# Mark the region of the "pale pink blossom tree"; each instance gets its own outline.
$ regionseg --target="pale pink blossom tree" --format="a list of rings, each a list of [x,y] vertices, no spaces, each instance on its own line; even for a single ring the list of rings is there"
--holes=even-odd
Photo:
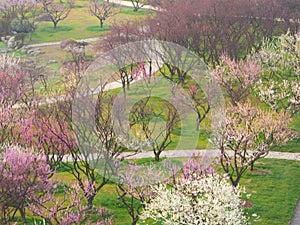
[[[271,111],[264,111],[254,106],[248,102],[242,104],[239,103],[235,106],[230,106],[227,110],[225,125],[211,140],[212,142],[220,152],[220,162],[224,171],[228,176],[233,186],[237,186],[243,174],[250,166],[253,170],[254,163],[259,159],[267,156],[272,146],[283,144],[297,136],[295,132],[288,128],[288,125],[292,119],[282,112],[278,113]]]
[[[89,12],[99,20],[100,29],[102,29],[104,24],[104,21],[108,18],[116,14],[118,11],[114,9],[114,5],[111,3],[105,1],[99,0],[91,0],[90,3],[89,8]]]
[[[158,185],[161,182],[173,182],[176,176],[179,171],[179,167],[175,163],[170,160],[164,160],[163,162],[158,164],[142,165],[137,165],[133,163],[126,166],[123,171],[120,167],[118,172],[119,176],[118,187],[117,189],[118,197],[125,207],[132,220],[132,225],[136,225],[139,220],[143,210],[146,203],[150,203],[151,199],[155,197],[154,192],[154,186]]]
[[[247,59],[238,61],[231,60],[227,55],[221,56],[221,61],[220,65],[213,70],[213,74],[219,84],[223,87],[225,92],[227,96],[230,100],[231,104],[235,105],[240,102],[244,102],[252,92],[255,86],[259,81],[262,69],[260,64],[252,59],[248,57]]]

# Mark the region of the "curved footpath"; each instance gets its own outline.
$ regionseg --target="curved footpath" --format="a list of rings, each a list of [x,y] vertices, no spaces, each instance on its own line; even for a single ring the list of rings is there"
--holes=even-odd
[[[300,196],[299,198],[295,209],[291,220],[289,224],[290,225],[300,225]]]
[[[48,42],[36,44],[33,44],[25,45],[30,48],[40,47],[51,46],[56,45],[60,45],[61,41],[57,42]],[[75,41],[82,42],[93,42],[101,39],[99,38],[101,37],[96,37],[94,38],[90,38],[77,40]]]
[[[161,153],[160,157],[175,158],[186,158],[190,157],[194,154],[202,154],[205,156],[209,156],[214,157],[212,156],[217,156],[218,152],[218,150],[166,150]],[[270,151],[268,155],[265,158],[281,159],[292,160],[300,161],[300,153],[279,152]],[[148,151],[146,152],[142,152],[132,156],[128,157],[129,158],[134,159],[150,157],[153,157],[153,153],[152,151]]]
[[[204,156],[206,158],[216,157],[217,156],[219,151],[217,150],[212,149],[208,150],[207,149],[205,150],[167,150],[163,151],[160,155],[161,158],[187,158],[192,156],[195,154],[200,154]],[[291,160],[300,161],[300,153],[279,152],[271,151],[270,151],[268,155],[264,158],[280,159]],[[144,151],[135,154],[128,152],[129,153],[124,153],[119,156],[121,158],[133,159],[148,158],[154,157],[154,155],[152,151]],[[72,156],[70,155],[66,155],[62,158],[64,162],[72,162]],[[98,158],[100,154],[91,154],[91,155],[87,157],[92,160]],[[85,157],[81,157],[79,158],[83,158]]]

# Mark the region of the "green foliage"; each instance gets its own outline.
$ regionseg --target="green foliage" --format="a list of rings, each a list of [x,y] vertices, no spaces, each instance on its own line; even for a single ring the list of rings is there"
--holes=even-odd
[[[11,30],[16,32],[19,33],[28,33],[32,31],[33,31],[34,28],[32,23],[29,21],[27,20],[16,19],[12,20],[12,21],[10,25],[11,26]]]

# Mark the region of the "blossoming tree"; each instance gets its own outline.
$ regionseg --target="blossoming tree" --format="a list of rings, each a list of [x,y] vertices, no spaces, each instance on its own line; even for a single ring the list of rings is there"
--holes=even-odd
[[[291,35],[289,32],[277,38],[265,40],[262,48],[256,56],[263,66],[264,73],[261,84],[257,86],[258,95],[263,102],[267,103],[272,108],[277,111],[282,109],[286,112],[289,112],[293,117],[300,109],[300,34]]]
[[[237,186],[243,174],[249,167],[253,168],[254,163],[260,158],[265,157],[269,152],[272,146],[286,143],[289,140],[295,137],[296,133],[287,127],[291,120],[290,117],[281,112],[280,113],[264,111],[254,106],[250,102],[236,105],[228,108],[224,127],[220,132],[211,139],[212,142],[220,152],[220,161],[224,172],[228,174],[231,182],[234,186]]]
[[[142,214],[141,218],[144,219],[150,218],[154,219],[155,224],[167,224],[171,225],[188,224],[226,224],[247,224],[247,219],[241,208],[241,201],[239,198],[241,194],[240,190],[231,186],[226,177],[217,174],[212,167],[201,167],[198,161],[194,158],[185,164],[182,176],[177,179],[176,183],[169,187],[165,184],[161,184],[158,186],[153,188],[154,195],[156,196],[150,203],[146,203],[145,209]]]
[[[219,84],[219,85],[223,87],[226,95],[230,100],[231,104],[235,105],[240,102],[245,102],[255,86],[259,82],[261,71],[261,66],[259,62],[257,62],[250,58],[243,60],[238,61],[232,60],[224,54],[221,58],[221,64],[213,70],[213,74]]]
[[[28,148],[24,149],[19,146],[6,145],[0,148],[0,198],[0,203],[1,211],[0,220],[2,224],[8,222],[15,213],[15,211],[19,211],[23,222],[26,223],[25,209],[29,201],[30,196],[34,196],[38,192],[43,192],[51,183],[48,177],[51,172],[46,162],[44,155],[34,151]]]

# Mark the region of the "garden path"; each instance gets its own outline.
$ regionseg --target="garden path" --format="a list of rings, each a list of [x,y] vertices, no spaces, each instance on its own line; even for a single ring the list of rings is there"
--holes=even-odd
[[[289,225],[299,225],[300,223],[300,196],[299,198],[295,209],[291,220]]]
[[[160,157],[163,158],[186,158],[190,157],[195,154],[200,154],[208,158],[217,156],[218,154],[218,150],[210,149],[204,149],[200,150],[166,150],[161,153]],[[281,152],[271,151],[270,151],[268,155],[264,158],[281,159],[300,161],[300,153]],[[145,151],[134,154],[130,153],[124,153],[120,155],[120,158],[123,157],[130,159],[134,159],[147,158],[154,157],[154,155],[152,151]],[[70,155],[66,155],[62,158],[64,162],[72,162],[72,156]],[[92,159],[96,159],[100,155],[98,154],[91,154],[88,158]],[[83,158],[85,157],[81,157],[79,158]]]

